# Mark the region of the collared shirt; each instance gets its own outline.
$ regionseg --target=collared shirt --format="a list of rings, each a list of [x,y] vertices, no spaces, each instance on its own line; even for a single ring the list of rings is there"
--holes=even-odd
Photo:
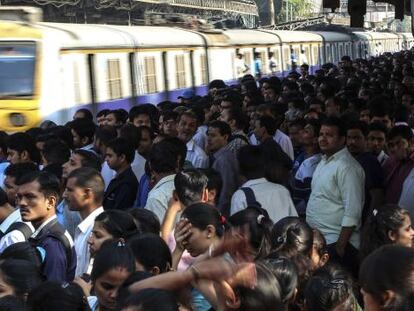
[[[116,172],[110,168],[106,161],[104,161],[102,165],[101,172],[101,174],[104,180],[105,186],[105,190],[107,189],[109,185],[113,178],[115,178],[116,174]]]
[[[388,159],[389,157],[385,152],[383,149],[377,157],[377,159],[381,165],[382,167]]]
[[[280,146],[285,153],[292,159],[290,160],[294,160],[294,152],[293,145],[289,137],[281,131],[277,130],[273,138]],[[249,138],[251,144],[254,145],[258,145],[259,143],[257,139],[253,133]]]
[[[86,273],[89,265],[90,258],[90,254],[89,247],[87,242],[91,234],[94,224],[96,217],[104,211],[103,207],[99,207],[86,217],[77,227],[75,233],[74,246],[76,251],[77,259],[77,265],[76,269],[75,276],[80,276],[84,273]]]
[[[194,168],[208,168],[209,166],[209,159],[207,155],[204,151],[203,149],[196,145],[193,139],[191,139],[187,144],[187,149],[186,160],[190,162]]]
[[[285,217],[292,216],[297,216],[297,213],[289,192],[284,186],[269,182],[264,178],[260,178],[247,181],[240,188],[251,188],[253,191],[257,201],[261,204],[261,207],[267,211],[273,222],[276,222]],[[231,216],[247,207],[247,202],[246,197],[243,191],[239,189],[234,194],[231,200]]]
[[[228,142],[227,149],[228,149],[237,155],[237,153],[241,147],[247,145],[249,140],[245,133],[241,130],[238,130],[232,133],[232,137],[229,143]],[[241,138],[242,135],[246,139]],[[240,137],[236,137],[239,136],[241,136]]]
[[[126,210],[132,207],[136,199],[139,184],[137,179],[130,166],[128,168],[114,178],[110,183],[108,187],[105,192],[103,203],[104,210],[111,209],[115,209]]]
[[[173,174],[165,177],[158,181],[151,191],[149,192],[147,202],[145,208],[155,213],[162,224],[165,214],[167,210],[169,201],[172,197],[173,190],[175,190],[174,182],[175,174]]]
[[[34,232],[31,237],[32,238],[36,238],[42,230],[45,227],[54,220],[58,218],[56,217],[58,216],[54,215],[53,216],[49,218],[38,227]]]
[[[66,201],[62,200],[58,205],[56,208],[56,214],[58,221],[69,233],[73,238],[75,233],[76,228],[81,221],[81,216],[80,218],[79,212],[70,210]]]
[[[131,168],[135,175],[138,181],[140,180],[145,173],[145,169],[146,159],[136,151],[135,152],[135,156],[133,161],[131,164]]]
[[[211,167],[220,173],[223,183],[218,203],[218,206],[222,212],[226,215],[230,213],[230,207],[231,197],[238,187],[239,183],[238,162],[236,157],[233,152],[229,151],[226,146],[215,152],[213,156],[214,160]]]
[[[284,133],[278,129],[275,134],[274,136],[274,140],[279,144],[284,152],[293,160],[294,158],[294,152],[293,145],[289,136]]]
[[[361,218],[364,201],[364,191],[365,175],[363,170],[359,163],[355,160],[346,148],[344,148],[330,157],[323,156],[313,175],[312,184],[312,190],[306,211],[306,219],[310,226],[319,229],[327,240],[327,244],[337,243],[342,227],[355,227],[349,242],[355,247],[359,249],[359,231],[361,223]]]
[[[206,125],[202,125],[198,127],[196,132],[192,139],[194,140],[195,144],[201,148],[204,152],[206,150],[207,138],[207,134],[208,126]]]
[[[21,242],[25,242],[26,240],[25,236],[24,235],[21,231],[17,230],[13,230],[2,237],[0,241],[0,253],[1,253],[9,246],[16,243]],[[1,223],[0,228],[1,233],[5,233],[8,230],[11,225],[17,222],[22,222],[21,218],[20,211],[21,210],[17,209],[14,211]],[[26,226],[27,224],[34,232],[34,229],[31,223],[29,222],[25,222]]]

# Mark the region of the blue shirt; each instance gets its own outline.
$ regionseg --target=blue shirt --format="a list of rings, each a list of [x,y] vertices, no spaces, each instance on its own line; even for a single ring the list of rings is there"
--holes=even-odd
[[[139,182],[138,193],[136,200],[134,204],[134,207],[138,207],[143,208],[147,205],[146,204],[150,190],[150,178],[148,175],[144,174],[141,178]]]
[[[69,233],[73,238],[75,234],[75,231],[81,220],[79,213],[75,211],[71,211],[68,206],[65,200],[62,200],[58,205],[56,208],[56,214],[58,221]]]

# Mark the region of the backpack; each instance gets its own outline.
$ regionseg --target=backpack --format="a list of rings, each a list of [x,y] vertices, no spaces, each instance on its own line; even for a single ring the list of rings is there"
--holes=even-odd
[[[56,239],[61,242],[65,249],[66,256],[67,262],[67,267],[71,267],[70,266],[72,262],[72,254],[73,246],[71,242],[65,233],[65,229],[62,228],[59,224],[56,218],[49,227],[48,230],[47,234],[43,236],[40,238],[34,237],[36,238],[31,238],[28,240],[32,246],[38,249],[39,249],[39,247],[45,251],[40,245],[42,241],[49,237]],[[42,258],[46,256],[45,252],[42,256]]]
[[[21,232],[23,235],[26,241],[28,240],[33,233],[33,231],[30,226],[23,222],[17,221],[19,222],[12,223],[6,231],[7,232],[1,233],[0,234],[0,239],[11,232],[16,230]]]
[[[240,188],[244,193],[246,198],[247,206],[250,206],[257,207],[261,208],[262,206],[257,200],[255,196],[254,191],[249,187],[244,187]]]

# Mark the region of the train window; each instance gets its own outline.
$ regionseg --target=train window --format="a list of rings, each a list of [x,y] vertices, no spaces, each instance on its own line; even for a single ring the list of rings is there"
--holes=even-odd
[[[318,46],[313,46],[313,63],[314,65],[318,65],[319,63],[319,51]]]
[[[144,57],[144,65],[145,69],[144,76],[144,87],[145,93],[156,93],[157,91],[157,85],[156,68],[155,57]]]
[[[331,45],[332,55],[332,62],[336,62],[337,58],[336,51],[337,51],[336,46],[337,45],[333,44]]]
[[[344,55],[344,49],[343,44],[340,44],[339,47],[339,56],[338,60],[340,60]]]
[[[262,51],[259,52],[261,62],[262,64],[262,69],[261,67],[262,74],[266,74],[268,70],[267,71],[268,65],[267,66],[268,62],[266,55],[266,52]]]
[[[285,47],[283,50],[284,55],[283,56],[283,60],[285,65],[284,66],[285,70],[291,68],[291,60],[290,49],[289,47]]]
[[[279,49],[275,49],[274,51],[273,49],[274,57],[275,61],[276,59],[276,69],[274,70],[279,71],[280,71],[280,65],[281,61],[280,57],[280,53]]]
[[[203,85],[208,84],[208,80],[207,65],[207,60],[206,55],[202,54],[204,55],[200,55],[200,59],[201,77],[201,81]]]
[[[325,59],[326,57],[326,61],[327,63],[331,63],[332,61],[331,54],[331,50],[329,45],[327,45],[325,49],[326,54]]]
[[[177,55],[175,56],[176,70],[176,78],[177,88],[184,88],[187,86],[186,83],[185,64],[185,60],[184,55]]]
[[[243,55],[244,53],[244,57],[245,63],[250,67],[248,68],[252,68],[252,56],[251,52],[244,52]],[[251,72],[246,72],[246,74],[249,73]]]
[[[76,62],[74,62],[73,71],[73,77],[74,89],[75,99],[75,103],[79,103],[81,102],[80,79],[78,63]]]
[[[109,94],[109,99],[113,99],[122,98],[121,72],[120,71],[120,63],[119,59],[109,59],[107,62],[107,72],[108,74],[107,78]]]
[[[308,66],[309,65],[311,65],[312,61],[311,57],[310,52],[309,46],[302,46],[302,51],[303,49],[305,51],[304,55],[305,54]]]

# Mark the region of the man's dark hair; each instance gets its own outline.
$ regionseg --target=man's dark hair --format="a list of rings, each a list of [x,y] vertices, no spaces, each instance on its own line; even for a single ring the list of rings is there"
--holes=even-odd
[[[129,122],[133,122],[135,118],[136,118],[140,115],[148,115],[151,121],[151,112],[147,105],[139,105],[139,106],[135,106],[130,109],[129,116]]]
[[[88,140],[88,144],[92,143],[96,128],[96,127],[93,121],[85,119],[77,119],[70,122],[69,122],[68,126],[75,132],[79,135],[81,139],[85,138],[85,136]]]
[[[20,179],[27,174],[31,172],[38,171],[38,167],[33,163],[30,162],[26,163],[21,163],[11,164],[5,169],[4,174],[5,176],[9,176],[15,178],[15,183],[17,184]]]
[[[157,173],[169,173],[173,174],[177,172],[182,166],[185,160],[186,152],[186,145],[177,138],[166,138],[160,142],[153,145],[149,155],[148,160],[150,164],[150,168]]]
[[[392,128],[389,133],[387,139],[390,140],[396,137],[401,137],[409,141],[411,141],[413,138],[413,133],[410,127],[405,125],[400,125]]]
[[[79,149],[73,151],[74,154],[78,154],[81,158],[81,166],[84,167],[89,167],[94,169],[98,171],[101,171],[102,165],[100,160],[98,156],[92,152],[87,150]]]
[[[69,127],[65,126],[56,126],[50,130],[50,134],[53,135],[54,135],[59,139],[65,142],[71,150],[73,147],[73,136]]]
[[[270,136],[274,136],[277,130],[277,124],[276,120],[272,117],[268,116],[263,116],[259,118],[259,122],[260,126],[265,128],[267,132]]]
[[[203,192],[207,187],[208,182],[208,178],[199,170],[195,169],[188,169],[177,173],[174,179],[175,190],[178,197],[182,204],[187,207],[192,204],[201,202],[202,198]]]
[[[82,109],[77,110],[75,114],[80,113],[84,114],[83,115],[83,118],[88,120],[93,121],[93,115],[90,110],[89,110],[85,108],[80,108]]]
[[[135,157],[135,150],[133,144],[125,139],[126,138],[116,138],[108,143],[107,148],[108,148],[112,149],[117,156],[125,155],[126,160],[129,164],[132,163]]]
[[[338,131],[338,135],[341,137],[345,137],[346,135],[346,126],[341,118],[335,117],[328,117],[321,121],[321,127],[323,126],[332,127],[336,127]]]
[[[44,147],[42,151],[43,156],[48,163],[49,164],[62,164],[68,161],[70,157],[71,153],[69,148],[65,143],[60,140],[54,139],[56,140],[47,140],[44,145]]]
[[[245,128],[248,121],[245,114],[244,114],[240,108],[233,108],[235,107],[228,109],[229,119],[230,120],[234,120],[236,124],[235,125],[237,129],[242,130]]]
[[[55,175],[48,172],[40,171],[32,171],[23,176],[15,183],[19,186],[29,183],[35,182],[39,182],[39,191],[46,197],[55,196],[58,203],[60,194],[60,183],[58,179]]]
[[[120,128],[119,137],[123,138],[129,142],[133,146],[134,150],[138,148],[141,137],[141,132],[137,127],[132,124],[126,124]]]
[[[242,147],[239,151],[237,156],[240,170],[240,174],[248,179],[248,180],[261,178],[265,176],[265,164],[264,159],[262,153],[262,148],[258,146],[247,145]]]
[[[321,124],[320,120],[316,119],[307,119],[306,118],[304,127],[306,127],[308,125],[312,126],[314,132],[314,136],[317,137],[318,137],[320,132]]]
[[[387,137],[388,131],[388,130],[386,126],[381,122],[374,122],[369,125],[368,133],[372,131],[378,131],[383,132]]]
[[[109,143],[108,142],[116,138],[117,136],[117,131],[115,127],[106,125],[96,129],[95,135],[95,139],[100,141],[100,143],[104,144],[105,146]]]
[[[117,110],[112,110],[107,113],[107,115],[112,114],[113,114],[115,118],[117,123],[124,124],[126,120],[127,117],[123,110],[119,109],[115,109]]]
[[[10,135],[7,140],[7,144],[8,148],[16,151],[20,154],[25,151],[27,152],[30,158],[30,160],[36,163],[40,163],[40,154],[37,148],[36,149],[35,141],[31,136],[25,133],[16,133],[11,135]]]
[[[100,111],[99,111],[96,116],[98,118],[104,116],[105,116],[111,111],[108,109],[104,109]]]
[[[105,186],[104,181],[100,173],[94,169],[86,167],[82,167],[73,171],[69,174],[68,179],[75,178],[75,185],[82,188],[90,188],[94,194],[95,198],[95,203],[100,205],[103,201]]]
[[[219,130],[220,135],[225,136],[223,135],[227,135],[229,139],[231,135],[231,129],[229,125],[226,122],[222,121],[216,120],[209,123],[208,128],[215,128]]]
[[[162,112],[161,115],[163,117],[163,121],[172,120],[177,121],[178,119],[178,113],[172,110],[166,110]]]
[[[349,123],[347,127],[347,130],[350,130],[355,129],[360,130],[364,137],[367,137],[369,131],[368,130],[368,125],[366,122],[358,120],[350,122]]]

